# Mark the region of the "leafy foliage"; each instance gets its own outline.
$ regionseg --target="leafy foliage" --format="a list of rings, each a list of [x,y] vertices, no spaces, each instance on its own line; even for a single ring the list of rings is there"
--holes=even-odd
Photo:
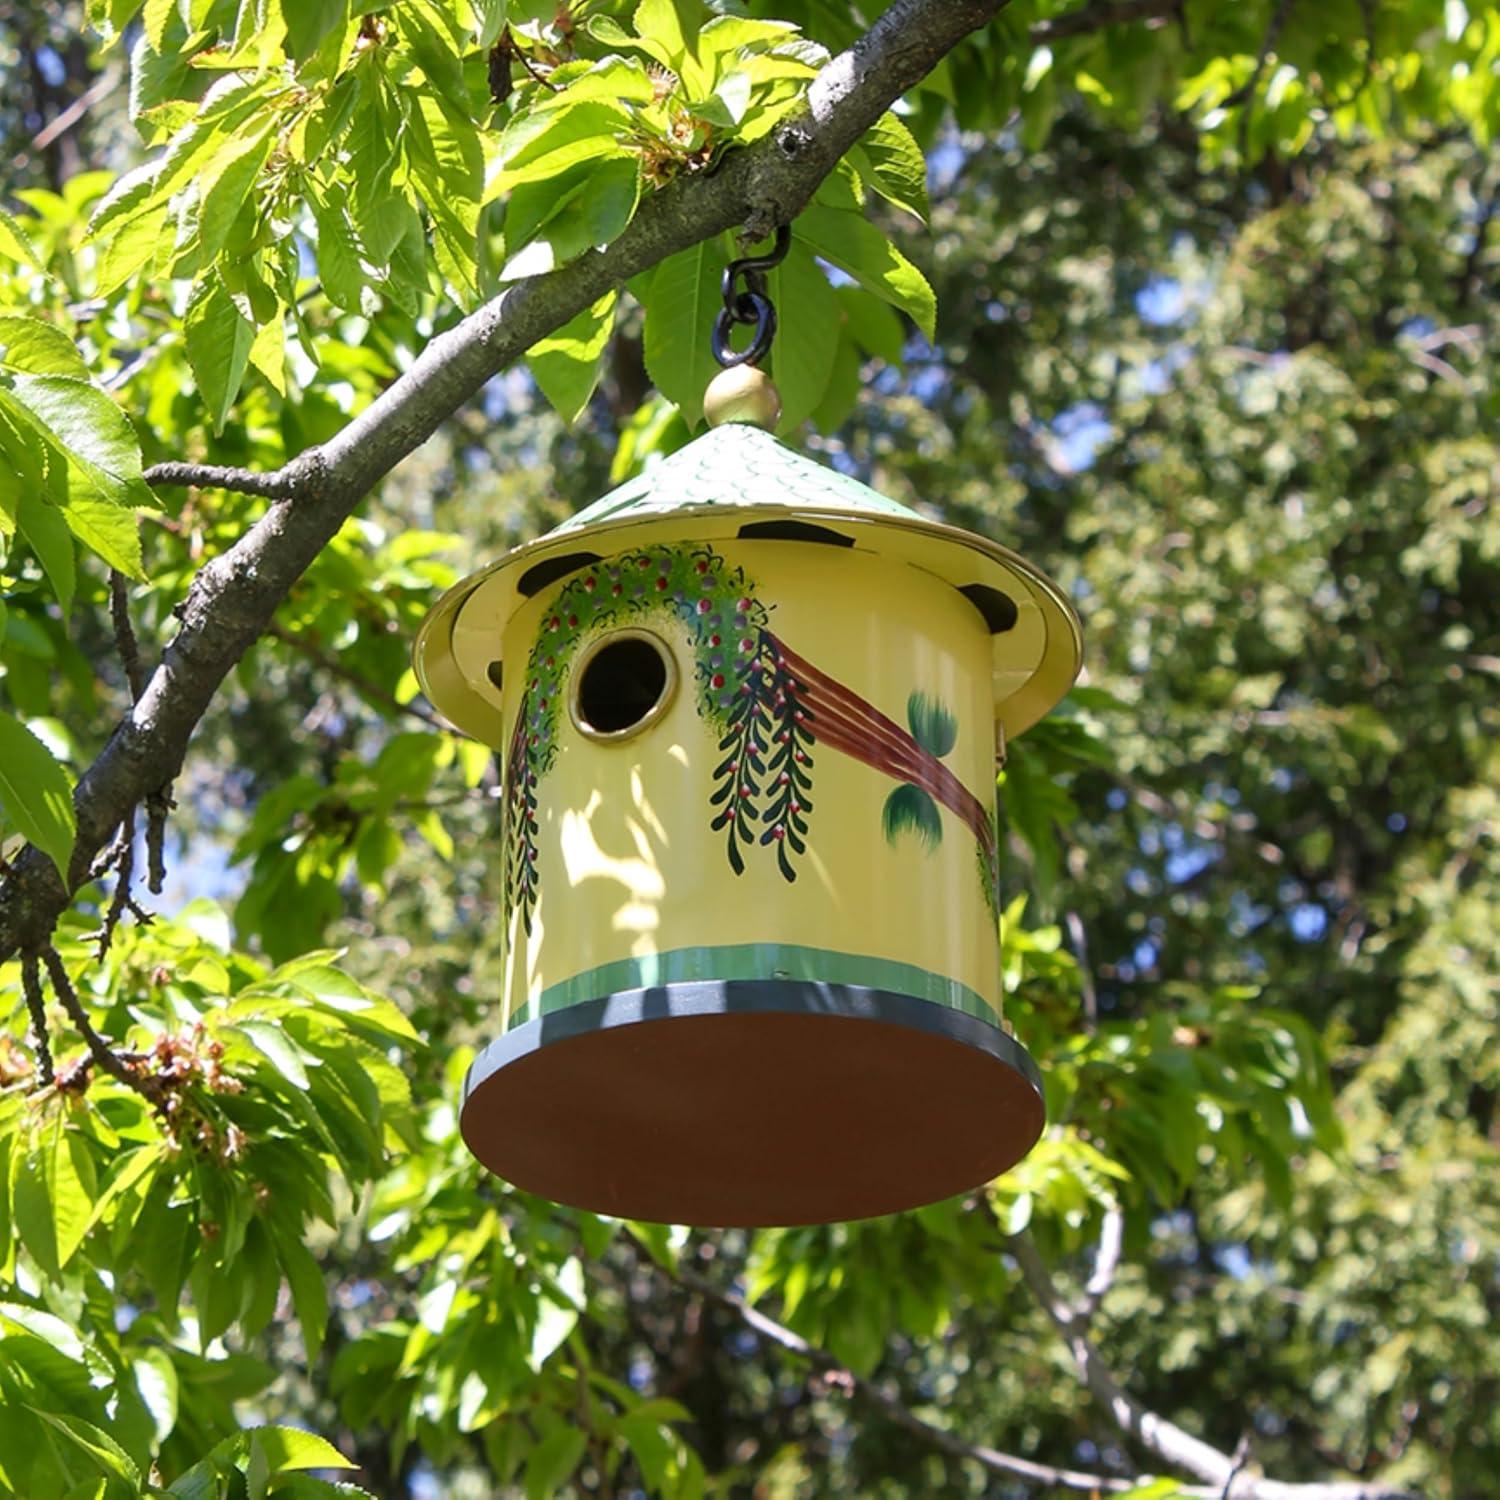
[[[1062,0],[1016,0],[869,131],[792,225],[792,253],[771,279],[785,432],[892,492],[1034,555],[1071,589],[1088,621],[1090,685],[1009,749],[1002,787],[1008,1017],[1046,1072],[1050,1129],[1019,1169],[968,1198],[891,1220],[744,1236],[619,1224],[552,1208],[484,1177],[461,1146],[454,1111],[464,1067],[493,1025],[500,901],[516,901],[527,866],[499,855],[502,817],[526,820],[526,756],[493,756],[432,721],[406,663],[417,620],[471,560],[527,537],[686,438],[699,419],[727,236],[672,255],[546,339],[411,461],[313,561],[202,726],[172,821],[170,874],[150,926],[114,904],[120,865],[86,885],[56,941],[79,1008],[46,985],[44,1058],[18,960],[0,970],[0,1494],[351,1494],[332,1474],[402,1495],[420,1467],[453,1492],[977,1493],[980,1471],[855,1412],[673,1280],[707,1269],[952,1431],[1123,1476],[1140,1466],[1105,1435],[1021,1292],[1001,1236],[1020,1233],[1083,1282],[1108,1215],[1124,1215],[1124,1258],[1095,1335],[1137,1395],[1231,1451],[1249,1423],[1257,1461],[1278,1477],[1375,1476],[1442,1497],[1483,1493],[1496,1467],[1495,857],[1494,584],[1493,167],[1500,15],[1492,4],[1196,5],[1090,30]],[[338,432],[468,308],[616,242],[646,200],[772,131],[878,7],[765,4],[90,0],[86,5],[0,15],[0,126],[14,171],[0,225],[0,876],[29,841],[63,871],[75,846],[71,790],[133,698],[109,615],[121,593],[150,665],[205,561],[223,559],[264,503],[244,495],[148,488],[144,465],[187,457],[268,470]],[[795,677],[757,635],[745,715],[773,757],[755,837],[785,823],[788,879],[809,791]],[[940,759],[953,731],[937,704],[908,705],[912,740]],[[44,148],[33,140],[104,68],[121,76]],[[898,830],[943,824],[911,784],[893,792]],[[102,1068],[78,1017],[126,1069]]]

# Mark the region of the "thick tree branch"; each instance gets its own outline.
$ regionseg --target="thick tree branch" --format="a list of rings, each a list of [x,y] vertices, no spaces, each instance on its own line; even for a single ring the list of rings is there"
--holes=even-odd
[[[269,475],[171,463],[150,471],[152,484],[220,484],[273,499],[267,513],[233,547],[201,568],[181,609],[181,626],[139,699],[75,790],[78,836],[69,880],[64,884],[47,858],[28,849],[0,890],[0,960],[24,946],[39,948],[128,809],[177,776],[192,734],[223,679],[266,628],[291,587],[372,487],[500,370],[608,292],[675,252],[736,227],[756,236],[793,218],[851,145],[959,41],[994,17],[1006,0],[895,0],[866,35],[827,65],[810,86],[805,107],[758,142],[728,154],[717,171],[683,177],[652,196],[617,241],[553,273],[520,281],[428,344],[409,370],[336,436]]]
[[[970,1444],[950,1432],[928,1423],[873,1381],[854,1374],[828,1353],[746,1303],[739,1295],[721,1289],[691,1271],[679,1268],[673,1275],[678,1284],[730,1311],[761,1338],[806,1361],[834,1386],[845,1388],[879,1411],[887,1419],[948,1456],[976,1463],[988,1470],[1035,1484],[1088,1493],[1124,1493],[1150,1481],[1150,1476],[1120,1478],[1035,1463],[980,1444]],[[1177,1493],[1187,1496],[1216,1497],[1218,1492],[1205,1488],[1182,1487]]]
[[[1410,1492],[1376,1482],[1287,1483],[1266,1478],[1244,1466],[1243,1455],[1226,1454],[1152,1411],[1130,1396],[1106,1367],[1086,1335],[1086,1318],[1062,1296],[1031,1240],[1023,1234],[1009,1239],[1007,1247],[1017,1260],[1027,1284],[1061,1335],[1076,1371],[1098,1405],[1104,1409],[1118,1427],[1154,1456],[1217,1487],[1210,1492],[1228,1500],[1418,1500]]]

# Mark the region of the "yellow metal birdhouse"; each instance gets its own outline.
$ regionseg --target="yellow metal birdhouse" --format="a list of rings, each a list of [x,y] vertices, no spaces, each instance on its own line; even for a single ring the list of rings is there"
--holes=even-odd
[[[1015,1164],[1044,1125],[1039,1075],[1002,1020],[995,799],[997,752],[1060,701],[1080,667],[1080,630],[1070,605],[1045,575],[1002,546],[924,516],[790,450],[758,426],[727,420],[563,524],[452,588],[426,619],[414,650],[417,675],[437,708],[503,756],[504,978],[493,1039],[468,1073],[460,1121],[466,1141],[483,1164],[523,1189],[610,1215],[715,1226],[824,1222],[898,1211],[973,1187]]]

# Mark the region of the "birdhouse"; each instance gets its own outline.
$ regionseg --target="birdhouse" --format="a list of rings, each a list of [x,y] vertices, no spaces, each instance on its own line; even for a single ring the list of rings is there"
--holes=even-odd
[[[1039,1137],[1044,1111],[1038,1070],[1002,1020],[995,802],[997,755],[1065,695],[1081,663],[1078,620],[1057,586],[1010,550],[898,503],[792,450],[755,425],[727,420],[556,528],[453,587],[430,613],[415,646],[416,672],[431,701],[458,726],[500,751],[503,769],[499,877],[506,942],[494,1034],[466,1078],[460,1128],[479,1161],[520,1188],[602,1213],[648,1220],[742,1226],[840,1221],[904,1209],[968,1189],[1011,1167]]]

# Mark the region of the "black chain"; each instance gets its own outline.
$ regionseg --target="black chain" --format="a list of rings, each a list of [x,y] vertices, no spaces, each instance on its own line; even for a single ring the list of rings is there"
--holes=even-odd
[[[768,294],[764,273],[780,264],[788,254],[791,239],[789,225],[777,228],[773,248],[765,254],[733,260],[724,270],[721,285],[724,306],[716,318],[711,337],[712,351],[717,362],[726,369],[746,363],[758,364],[769,351],[777,329],[777,314]],[[754,335],[745,351],[737,352],[731,348],[730,335],[734,324],[754,326]],[[736,289],[738,281],[744,281],[744,290]]]

